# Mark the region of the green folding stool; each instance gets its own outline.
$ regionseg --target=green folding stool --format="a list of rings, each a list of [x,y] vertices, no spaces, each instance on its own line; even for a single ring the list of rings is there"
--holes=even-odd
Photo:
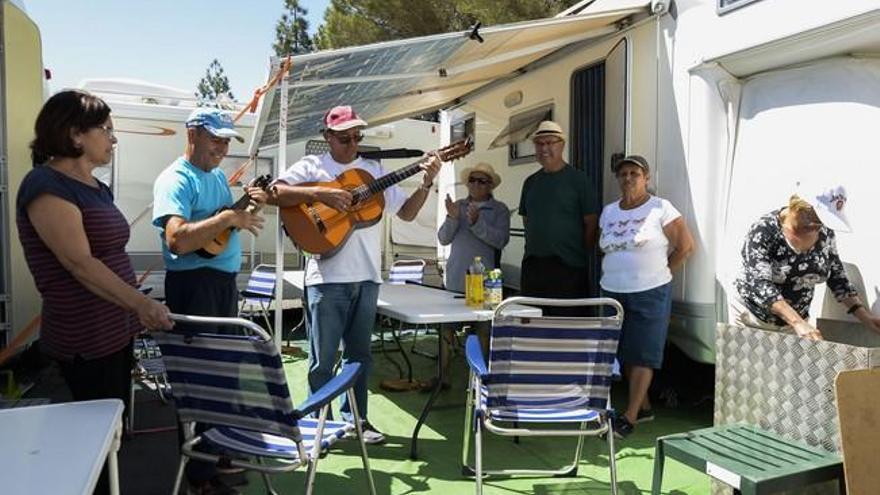
[[[738,492],[744,494],[768,494],[837,478],[841,493],[845,493],[844,476],[841,456],[796,442],[792,442],[759,428],[746,425],[725,425],[657,438],[652,489],[652,495],[660,495],[665,458],[671,458],[679,461],[733,487]]]

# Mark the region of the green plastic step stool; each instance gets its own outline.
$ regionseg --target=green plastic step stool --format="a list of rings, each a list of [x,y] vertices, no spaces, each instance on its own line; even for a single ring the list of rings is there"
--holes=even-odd
[[[803,444],[786,440],[773,433],[749,425],[725,425],[657,438],[652,489],[652,495],[660,495],[661,490],[664,462],[666,458],[674,459],[729,485],[742,494],[766,494],[799,487],[814,483],[837,479],[841,493],[845,493],[845,482],[841,456]]]

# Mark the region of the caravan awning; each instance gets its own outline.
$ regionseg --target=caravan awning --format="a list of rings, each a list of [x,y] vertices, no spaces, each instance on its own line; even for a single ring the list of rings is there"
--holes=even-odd
[[[435,110],[452,104],[459,98],[493,81],[514,75],[525,66],[567,45],[603,36],[618,30],[617,23],[631,15],[648,12],[650,0],[597,0],[577,15],[489,27],[478,31],[484,42],[472,39],[470,30],[314,53],[294,57],[290,80],[288,116],[288,143],[320,134],[321,118],[325,111],[336,105],[347,104],[353,106],[372,126]],[[278,90],[277,86],[262,102],[251,151],[276,146],[278,142]],[[280,59],[272,59],[273,73],[278,70]]]

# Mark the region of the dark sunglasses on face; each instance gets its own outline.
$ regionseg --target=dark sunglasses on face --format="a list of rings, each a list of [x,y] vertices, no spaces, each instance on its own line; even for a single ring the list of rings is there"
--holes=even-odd
[[[359,133],[355,135],[331,133],[339,143],[345,145],[350,144],[353,140],[356,144],[360,142],[364,139],[364,135]]]
[[[490,180],[476,177],[469,177],[468,182],[469,183],[476,183],[482,185],[488,185],[492,184]]]

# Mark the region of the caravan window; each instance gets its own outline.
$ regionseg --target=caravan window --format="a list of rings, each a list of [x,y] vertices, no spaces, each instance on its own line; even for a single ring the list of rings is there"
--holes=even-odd
[[[720,15],[737,9],[759,0],[717,0],[717,13]]]
[[[535,150],[529,137],[542,120],[553,120],[553,103],[547,103],[511,116],[507,127],[501,131],[490,144],[489,149],[508,145],[508,165],[515,165],[534,162]]]
[[[464,139],[470,137],[473,142],[475,138],[475,114],[470,114],[462,118],[453,121],[451,125],[451,138],[450,142],[456,142]]]

